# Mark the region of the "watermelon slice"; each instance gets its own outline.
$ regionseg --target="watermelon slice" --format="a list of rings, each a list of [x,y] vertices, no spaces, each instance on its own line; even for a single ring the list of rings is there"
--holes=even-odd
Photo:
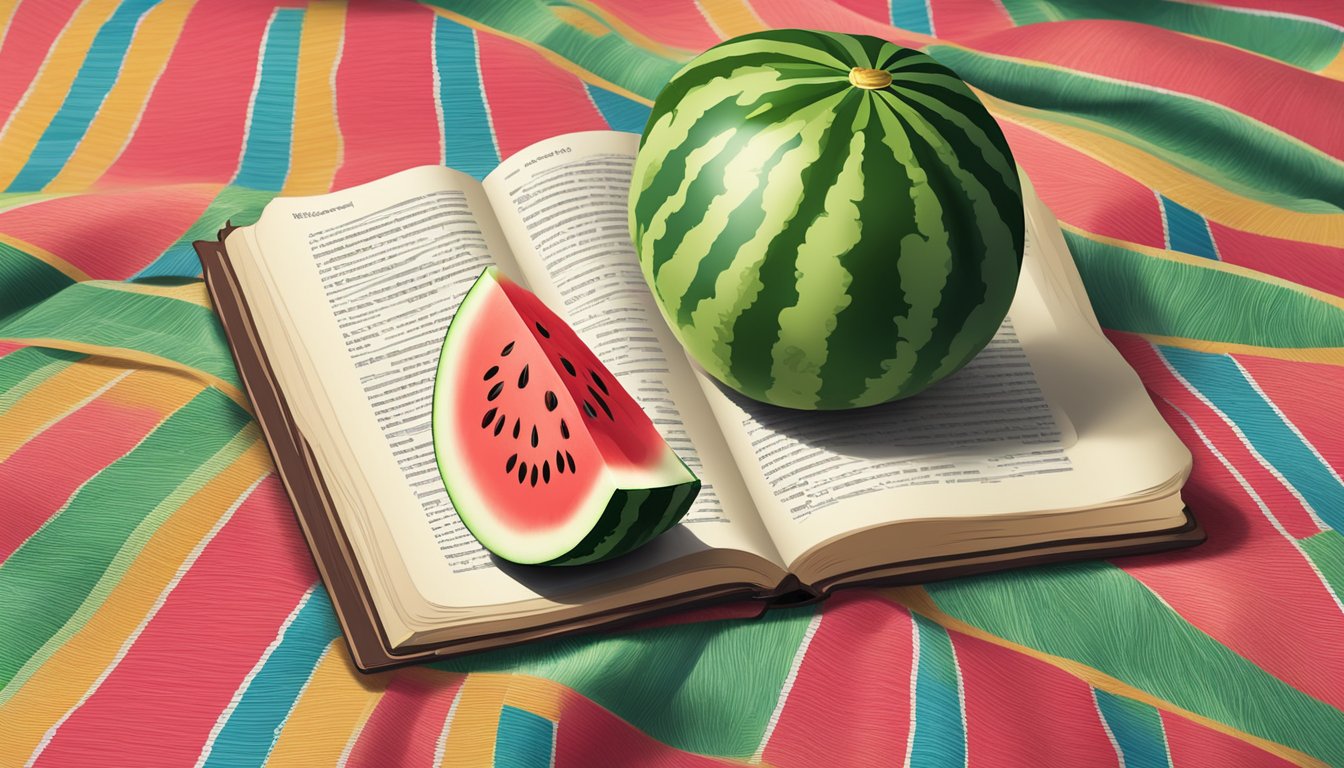
[[[662,438],[647,415],[575,333],[536,296],[491,268],[485,270],[464,298],[446,333],[439,359],[433,399],[433,439],[439,471],[459,517],[483,546],[505,560],[526,564],[570,565],[602,561],[632,551],[679,522],[700,489],[700,482]]]

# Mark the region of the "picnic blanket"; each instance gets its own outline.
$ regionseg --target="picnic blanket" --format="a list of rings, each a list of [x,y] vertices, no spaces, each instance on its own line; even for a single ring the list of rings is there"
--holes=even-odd
[[[1100,0],[603,0],[394,2],[390,0],[0,0],[0,590],[0,766],[374,765],[1175,766],[1344,765],[1344,223],[1344,6],[1330,0],[1111,3]],[[811,27],[873,34],[929,52],[976,88],[1062,227],[1101,321],[1195,461],[1187,497],[1209,534],[1194,551],[1049,567],[900,588],[846,591],[819,605],[772,611],[759,618],[710,612],[609,634],[564,639],[370,676],[357,674],[236,375],[189,246],[231,218],[247,223],[274,194],[318,193],[438,161],[481,177],[512,152],[548,135],[587,129],[641,130],[652,99],[684,60],[724,38],[767,27]]]

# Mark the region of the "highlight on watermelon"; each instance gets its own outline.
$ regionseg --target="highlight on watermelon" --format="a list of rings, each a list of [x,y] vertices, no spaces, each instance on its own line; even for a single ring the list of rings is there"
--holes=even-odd
[[[1003,321],[1016,289],[1024,245],[1024,209],[1016,167],[1004,136],[974,93],[954,73],[925,54],[870,36],[802,30],[770,30],[737,37],[710,48],[682,68],[657,97],[643,135],[630,189],[629,226],[645,277],[666,320],[691,357],[709,374],[746,397],[788,408],[828,410],[869,406],[914,395],[963,367],[990,341]]]
[[[485,548],[507,561],[523,564],[573,565],[603,561],[632,551],[675,525],[686,513],[700,489],[700,481],[666,443],[644,411],[571,328],[534,295],[491,267],[484,271],[462,301],[445,334],[435,380],[432,413],[433,444],[440,474],[460,519]]]

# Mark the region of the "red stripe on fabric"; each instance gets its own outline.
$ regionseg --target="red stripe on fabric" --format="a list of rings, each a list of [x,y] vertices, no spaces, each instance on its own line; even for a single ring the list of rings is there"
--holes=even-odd
[[[596,756],[601,756],[601,765],[622,766],[639,766],[643,768],[721,768],[741,765],[740,761],[726,761],[677,750],[651,737],[606,709],[577,693],[566,692],[562,701],[563,711],[555,732],[554,768],[592,768]]]
[[[0,342],[0,359],[12,352],[27,346],[26,344],[10,342]]]
[[[1344,6],[1336,0],[1219,0],[1215,3],[1211,0],[1186,0],[1190,2],[1200,2],[1205,4],[1289,14],[1309,18],[1322,20],[1338,26],[1344,26]]]
[[[1090,685],[1055,666],[986,641],[951,631],[950,635],[962,678],[964,698],[968,762],[970,766],[1098,766],[1115,764],[1116,754],[1095,704]]]
[[[1305,243],[1246,232],[1209,220],[1210,231],[1221,260],[1249,268],[1338,296],[1344,296],[1344,247]]]
[[[1002,119],[1000,125],[1010,145],[1015,160],[1027,173],[1040,198],[1059,219],[1090,232],[1159,248],[1165,245],[1161,208],[1153,190],[1121,172],[1087,155],[1028,128]]]
[[[981,52],[1038,61],[1070,69],[1153,86],[1210,100],[1291,134],[1333,156],[1344,156],[1344,133],[1333,118],[1344,99],[1344,84],[1266,57],[1252,55],[1236,48],[1149,25],[1114,20],[1078,20],[1026,25],[975,39],[975,48]]]
[[[923,44],[908,36],[905,31],[896,28],[884,21],[878,21],[846,8],[828,3],[818,3],[813,0],[752,0],[751,5],[767,27],[817,29],[871,35],[905,46],[916,47]]]
[[[131,407],[94,400],[46,429],[21,447],[0,465],[0,488],[4,489],[4,514],[0,518],[0,561],[4,560],[63,506],[81,485],[130,450],[164,418],[164,414],[154,409]]]
[[[1288,361],[1245,355],[1235,355],[1236,359],[1270,400],[1337,473],[1344,474],[1344,409],[1339,408],[1337,400],[1322,400],[1322,393],[1344,393],[1344,368],[1330,365]]]
[[[44,0],[40,2],[20,3],[8,23],[10,27],[4,37],[4,47],[0,49],[0,71],[6,74],[0,78],[0,117],[0,123],[11,114],[35,77],[49,50],[82,0]]]
[[[940,0],[932,3],[932,17],[934,33],[941,39],[962,40],[1014,27],[1013,20],[999,0]]]
[[[478,35],[481,76],[501,159],[506,158],[529,145],[546,138],[574,131],[606,130],[608,126],[578,77],[549,63],[538,53],[520,44],[489,34]],[[537,99],[537,93],[547,94],[544,99]]]
[[[709,25],[692,0],[651,3],[646,0],[600,0],[601,7],[640,33],[665,45],[699,52],[720,42],[720,38]]]
[[[1344,692],[1333,681],[1344,679],[1344,658],[1334,651],[1333,640],[1344,635],[1344,617],[1302,553],[1275,529],[1235,479],[1205,447],[1183,417],[1159,399],[1157,408],[1195,457],[1192,475],[1181,495],[1207,532],[1209,540],[1192,550],[1116,559],[1114,563],[1152,590],[1192,625],[1288,684],[1337,707],[1344,707]],[[1141,374],[1150,389],[1169,400],[1195,419],[1204,433],[1247,480],[1280,520],[1304,516],[1296,502],[1285,503],[1286,493],[1240,445],[1240,441],[1161,366],[1144,340],[1108,331],[1109,337]],[[1294,642],[1284,643],[1280,634],[1266,630],[1292,619]]]
[[[217,719],[242,680],[275,637],[279,627],[317,577],[304,541],[293,522],[291,506],[274,474],[261,483],[204,550],[121,661],[86,702],[70,715],[37,761],[38,766],[98,765],[138,754],[152,744],[154,760],[165,765],[192,765]]]
[[[910,683],[913,645],[911,619],[905,608],[861,591],[836,594],[823,605],[821,618],[764,754],[765,762],[783,768],[826,765],[875,765],[900,764],[896,757],[905,753],[910,717]],[[843,724],[843,728],[817,727],[828,722]]]
[[[375,768],[392,765],[415,766],[435,766],[434,757],[448,712],[465,678],[454,674],[401,673],[391,681],[364,726],[347,762],[349,768],[364,766]]]
[[[890,0],[834,0],[835,4],[869,19],[883,23],[889,22],[891,13]]]
[[[344,147],[344,162],[335,175],[333,190],[364,183],[410,167],[442,163],[442,142],[435,103],[433,57],[433,34],[435,15],[430,8],[416,4],[387,3],[376,0],[357,0],[348,7],[341,61],[336,76],[336,106]]]
[[[1224,420],[1206,405],[1170,371],[1147,341],[1125,333],[1106,331],[1108,337],[1136,371],[1149,389],[1168,399],[1197,422],[1204,433],[1242,475],[1292,536],[1301,538],[1318,533],[1320,529],[1285,483],[1274,476],[1253,455],[1247,445]],[[1238,490],[1234,495],[1244,497],[1247,511],[1255,510],[1256,517],[1263,519],[1251,499]],[[1190,431],[1191,440],[1185,443],[1195,452],[1204,448],[1196,435]],[[1215,465],[1205,468],[1217,476],[1227,476],[1221,465],[1210,456]],[[1240,488],[1231,477],[1225,477],[1233,483],[1229,488]],[[1185,426],[1184,420],[1177,416],[1181,426]],[[1275,538],[1283,538],[1274,532]]]
[[[95,279],[123,280],[135,274],[176,241],[200,216],[219,190],[209,184],[171,187],[150,187],[76,195],[38,202],[0,214],[0,231],[40,247],[58,256]]]
[[[173,51],[144,110],[136,131],[122,154],[97,183],[101,184],[192,181],[226,183],[236,174],[246,126],[246,116],[259,59],[259,49],[272,9],[268,4],[239,3],[234,0],[201,0],[190,12]]]
[[[1172,766],[1236,766],[1240,768],[1268,768],[1297,765],[1278,757],[1236,737],[1217,731],[1166,711],[1160,711],[1161,719],[1165,733]]]

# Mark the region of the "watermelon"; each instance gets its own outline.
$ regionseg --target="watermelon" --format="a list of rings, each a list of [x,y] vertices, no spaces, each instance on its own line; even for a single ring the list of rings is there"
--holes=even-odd
[[[629,225],[645,277],[666,320],[695,362],[724,384],[753,399],[797,409],[842,409],[868,406],[913,395],[961,368],[995,336],[1014,295],[1023,252],[1024,226],[1022,195],[1014,160],[1000,129],[975,95],[953,72],[923,53],[869,36],[798,30],[771,30],[734,38],[705,51],[677,73],[657,98],[642,137],[630,192]]]
[[[484,271],[465,297],[449,325],[439,357],[433,396],[432,433],[439,473],[460,519],[484,547],[505,560],[525,564],[571,565],[601,561],[632,551],[673,526],[683,517],[700,489],[700,482],[669,447],[646,414],[573,330],[538,298],[491,267]]]

